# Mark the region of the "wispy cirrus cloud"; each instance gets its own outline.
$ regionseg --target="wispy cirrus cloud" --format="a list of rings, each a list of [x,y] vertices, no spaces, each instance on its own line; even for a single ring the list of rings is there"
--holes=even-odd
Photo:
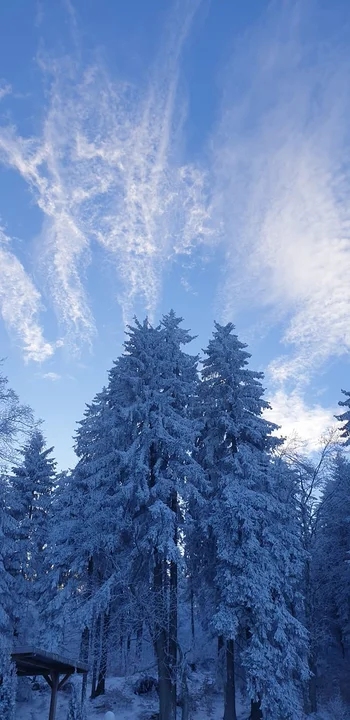
[[[125,320],[130,319],[135,301],[140,299],[150,316],[154,311],[161,293],[162,271],[165,263],[173,261],[179,253],[189,253],[194,245],[206,240],[208,233],[208,211],[206,178],[198,168],[181,164],[177,142],[183,117],[179,87],[179,69],[181,52],[200,0],[189,0],[175,5],[169,31],[151,72],[148,87],[136,87],[121,81],[114,81],[99,60],[89,67],[81,67],[74,59],[66,58],[60,61],[41,58],[43,73],[51,82],[48,105],[40,137],[22,138],[12,126],[0,129],[0,159],[18,172],[27,183],[43,216],[39,258],[59,320],[72,347],[92,341],[96,328],[85,286],[85,272],[94,255],[94,242],[102,246],[117,269],[117,294]]]
[[[273,3],[260,26],[248,32],[234,54],[232,63],[226,75],[222,122],[215,140],[216,211],[225,221],[227,247],[225,284],[221,297],[224,314],[230,315],[238,303],[244,307],[253,303],[271,313],[273,322],[283,322],[283,340],[287,352],[270,365],[270,378],[278,383],[288,380],[298,384],[305,382],[323,361],[350,348],[350,220],[349,125],[350,97],[348,91],[350,60],[342,36],[333,36],[323,12],[316,3],[282,3]]]
[[[40,294],[20,262],[10,250],[10,240],[0,227],[0,311],[4,321],[10,332],[14,333],[23,346],[25,359],[41,362],[52,356],[54,350],[53,346],[44,340],[43,331],[37,319],[42,308]]]

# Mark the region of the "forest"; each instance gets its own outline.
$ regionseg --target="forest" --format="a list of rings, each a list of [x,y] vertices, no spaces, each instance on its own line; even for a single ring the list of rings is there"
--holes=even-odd
[[[16,646],[38,647],[87,661],[90,673],[71,695],[64,720],[88,720],[97,706],[124,718],[108,687],[112,678],[122,678],[137,695],[150,696],[154,706],[142,719],[186,720],[203,715],[203,702],[207,702],[207,718],[216,717],[211,701],[225,720],[300,720],[307,717],[332,719],[349,717],[350,695],[348,676],[350,641],[350,466],[346,448],[350,443],[350,391],[339,388],[339,414],[314,453],[307,450],[297,436],[281,440],[277,426],[267,420],[262,373],[252,371],[247,346],[238,339],[233,324],[215,324],[212,336],[200,357],[187,351],[193,337],[172,310],[157,326],[136,320],[127,328],[123,351],[109,371],[107,384],[88,403],[74,435],[76,467],[58,473],[53,448],[47,446],[43,424],[37,423],[30,408],[24,405],[6,378],[6,362],[0,368],[0,678],[0,720],[17,719],[21,679],[17,679],[11,655]],[[33,681],[27,681],[30,693],[35,693]]]

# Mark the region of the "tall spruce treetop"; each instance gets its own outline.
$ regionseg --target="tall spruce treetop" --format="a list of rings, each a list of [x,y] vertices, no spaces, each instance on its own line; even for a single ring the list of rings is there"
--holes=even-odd
[[[233,334],[234,327],[232,323],[223,326],[215,322],[215,330],[206,350],[202,374],[203,383],[202,388],[202,395],[206,408],[205,412],[206,422],[211,417],[215,419],[214,423],[219,443],[219,452],[222,453],[222,443],[234,453],[239,443],[249,444],[260,450],[269,450],[276,446],[280,441],[271,435],[277,427],[262,417],[263,411],[269,408],[269,404],[263,399],[264,390],[260,382],[264,374],[248,369],[248,361],[251,356],[246,350],[247,346],[239,341],[237,336]],[[216,447],[216,443],[212,442],[212,448]]]
[[[342,430],[341,437],[346,438],[345,445],[350,445],[350,392],[348,391],[342,390],[342,392],[345,396],[346,399],[338,402],[339,406],[345,407],[348,409],[341,414],[335,416],[338,420],[344,423]]]
[[[34,580],[40,577],[42,570],[43,552],[48,540],[50,510],[56,479],[56,462],[51,456],[53,448],[47,448],[45,440],[40,430],[35,430],[32,434],[30,439],[22,451],[23,461],[20,465],[13,468],[13,473],[11,478],[14,498],[14,514],[19,523],[19,527],[22,549],[21,572],[27,579]]]
[[[152,327],[146,319],[142,324],[135,320],[135,326],[129,328],[124,353],[111,370],[109,380],[110,403],[120,409],[120,428],[115,431],[123,434],[124,449],[120,454],[120,468],[123,491],[128,500],[128,506],[135,520],[142,507],[148,509],[144,540],[148,544],[152,537],[159,550],[168,555],[171,550],[175,519],[169,505],[171,494],[176,490],[184,501],[192,493],[197,494],[201,481],[201,470],[189,451],[195,442],[197,427],[193,420],[190,410],[197,386],[197,356],[189,356],[181,348],[192,340],[188,332],[179,327],[182,320],[171,311],[157,327]]]
[[[183,348],[192,339],[187,331],[180,329],[181,320],[171,311],[157,327],[152,327],[147,320],[142,325],[135,319],[135,325],[129,329],[124,353],[110,373],[110,383],[113,399],[121,414],[125,448],[120,454],[120,468],[127,513],[130,519],[131,550],[129,560],[132,578],[143,577],[143,589],[150,591],[151,631],[158,667],[159,693],[159,717],[164,720],[176,717],[176,685],[178,642],[177,634],[178,566],[183,560],[179,545],[180,533],[186,532],[190,517],[190,503],[195,497],[198,504],[203,486],[202,471],[193,454],[198,428],[192,412],[192,406],[197,390],[197,358],[184,353]],[[137,592],[140,597],[143,590],[138,582]]]
[[[190,454],[198,431],[190,410],[197,386],[197,358],[183,352],[182,347],[191,340],[189,333],[180,327],[181,320],[172,312],[164,317],[159,327],[152,327],[148,321],[129,327],[123,355],[115,361],[109,375],[108,385],[87,408],[76,435],[76,450],[79,461],[61,494],[59,517],[54,530],[55,562],[52,578],[58,583],[62,568],[68,564],[72,571],[64,581],[64,590],[53,603],[74,600],[74,589],[79,588],[80,605],[86,620],[93,613],[105,610],[117,599],[119,612],[136,576],[149,590],[155,548],[164,558],[171,559],[179,554],[174,535],[179,521],[183,526],[186,498],[192,493],[199,493],[202,470]],[[181,513],[172,508],[175,493],[181,496]],[[88,587],[92,576],[97,576],[93,596]],[[142,592],[138,584],[138,595],[141,600]],[[81,592],[86,581],[86,593]]]
[[[272,452],[280,442],[272,433],[276,427],[261,416],[269,404],[263,399],[262,374],[247,369],[249,355],[244,344],[233,334],[234,326],[230,323],[224,326],[216,323],[213,337],[205,353],[200,391],[200,405],[204,427],[198,446],[198,455],[206,472],[209,487],[207,520],[215,579],[215,609],[213,615],[213,630],[228,640],[245,637],[246,646],[241,656],[252,701],[259,702],[266,715],[281,720],[300,717],[293,673],[302,675],[305,669],[302,657],[305,650],[305,632],[292,613],[293,584],[303,571],[295,508],[285,500],[294,494],[286,491],[286,476],[281,465],[275,461]]]

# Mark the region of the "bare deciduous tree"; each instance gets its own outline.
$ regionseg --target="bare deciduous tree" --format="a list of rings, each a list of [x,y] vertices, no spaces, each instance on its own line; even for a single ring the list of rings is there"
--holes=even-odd
[[[21,404],[18,396],[14,390],[9,386],[7,377],[3,373],[0,366],[0,462],[3,466],[14,462],[24,440],[33,429],[33,415],[29,406]]]

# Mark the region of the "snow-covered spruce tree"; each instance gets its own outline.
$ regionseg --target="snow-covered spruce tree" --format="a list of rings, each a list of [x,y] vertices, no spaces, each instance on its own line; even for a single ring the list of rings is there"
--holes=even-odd
[[[50,612],[57,617],[64,603],[85,629],[84,641],[92,648],[99,633],[102,643],[97,642],[101,652],[96,673],[97,692],[103,684],[107,661],[106,656],[111,633],[138,631],[144,621],[153,639],[159,668],[162,718],[174,716],[176,703],[177,625],[177,602],[178,564],[181,558],[178,547],[179,532],[183,533],[188,498],[196,493],[203,472],[190,455],[197,429],[189,411],[197,380],[197,359],[185,354],[180,347],[190,340],[188,333],[180,328],[180,320],[171,312],[156,329],[147,322],[131,327],[123,356],[116,361],[110,373],[108,386],[87,409],[77,433],[76,448],[79,461],[61,496],[61,507],[55,523],[55,565],[51,575],[61,590],[51,604]],[[64,566],[71,569],[62,581]]]
[[[123,494],[127,502],[125,509],[128,520],[130,588],[141,602],[146,591],[149,599],[147,619],[153,638],[159,676],[160,720],[168,720],[176,716],[177,604],[178,567],[181,560],[179,549],[179,536],[184,530],[189,498],[200,495],[202,471],[191,455],[197,430],[190,413],[191,399],[196,392],[197,376],[197,358],[186,354],[182,349],[191,339],[187,331],[180,329],[180,321],[172,311],[168,316],[164,317],[160,326],[155,328],[146,321],[141,325],[136,319],[134,326],[129,328],[125,351],[110,373],[111,402],[118,407],[121,415],[124,449],[120,454],[120,475]]]
[[[8,478],[4,473],[0,477],[0,626],[1,650],[3,653],[10,652],[12,646],[16,620],[18,612],[18,595],[14,573],[16,566],[16,557],[18,541],[19,537],[18,526],[10,511],[10,487]]]
[[[333,472],[324,490],[318,512],[317,540],[313,548],[313,562],[312,587],[314,602],[314,621],[317,628],[317,644],[316,651],[319,677],[322,681],[322,690],[330,693],[336,682],[345,696],[348,682],[347,673],[350,645],[350,462],[339,452],[334,462]]]
[[[118,455],[122,449],[120,444],[123,430],[117,408],[112,406],[109,389],[104,389],[86,408],[83,420],[78,425],[75,447],[79,460],[76,467],[70,475],[62,476],[54,503],[55,520],[50,538],[52,561],[48,576],[51,589],[51,597],[45,615],[57,639],[61,636],[62,623],[69,627],[74,625],[75,631],[81,635],[81,656],[89,662],[92,669],[92,697],[104,692],[108,650],[110,644],[116,644],[117,625],[124,612],[129,612],[131,598],[128,589],[128,578],[125,574],[127,551],[127,539],[124,530],[126,511],[126,500],[121,488],[120,471],[118,467]],[[131,615],[137,619],[131,609]]]
[[[341,436],[345,439],[345,445],[350,445],[350,392],[348,391],[342,390],[342,392],[345,396],[345,400],[338,402],[339,406],[347,408],[344,412],[340,414],[335,416],[337,420],[341,421],[343,423]]]
[[[44,614],[47,623],[51,626],[55,644],[58,648],[64,640],[63,626],[73,622],[77,631],[81,627],[82,635],[89,624],[89,613],[86,609],[86,605],[91,599],[90,584],[93,552],[103,535],[103,511],[106,501],[106,496],[102,507],[97,497],[92,498],[96,483],[95,472],[98,453],[97,448],[102,440],[106,440],[101,425],[101,415],[104,404],[103,391],[86,409],[85,416],[77,432],[76,449],[80,459],[73,472],[60,474],[52,508],[54,517],[49,538],[50,556],[50,566],[47,577],[49,600]],[[78,597],[81,616],[77,617]],[[91,517],[96,523],[91,527]]]
[[[72,474],[68,472],[63,472],[57,475],[56,486],[51,505],[51,520],[48,536],[48,544],[44,557],[44,572],[40,585],[42,595],[40,603],[41,626],[43,630],[40,640],[40,646],[49,650],[62,653],[65,643],[65,628],[69,627],[69,621],[74,614],[76,607],[75,595],[80,578],[79,571],[79,539],[75,534],[75,525],[78,520],[82,502],[72,486]]]
[[[19,531],[18,524],[12,513],[12,495],[10,482],[8,474],[5,470],[16,457],[21,439],[28,433],[32,426],[33,420],[30,408],[21,404],[17,395],[9,386],[7,379],[0,370],[0,463],[3,470],[0,475],[0,679],[0,717],[4,720],[14,720],[15,712],[16,680],[15,670],[11,661],[11,654],[19,608],[20,600],[16,583],[16,574],[18,570],[18,551]]]
[[[11,660],[11,656],[9,648],[6,642],[3,644],[3,638],[1,638],[0,657],[0,714],[1,720],[15,720],[16,692],[17,680],[15,667]]]
[[[22,607],[36,606],[42,593],[42,583],[46,561],[45,552],[48,546],[49,528],[51,517],[51,504],[56,482],[55,461],[51,456],[53,448],[47,448],[43,435],[40,430],[35,430],[22,451],[23,460],[21,464],[14,467],[12,471],[11,481],[12,489],[12,511],[19,528],[19,538],[18,553],[22,582],[19,592],[22,596]]]
[[[110,390],[104,389],[87,408],[84,419],[79,424],[75,447],[79,461],[72,478],[74,487],[81,497],[83,506],[78,521],[78,535],[81,541],[80,556],[83,551],[82,559],[86,578],[84,586],[82,613],[84,632],[83,644],[90,647],[90,660],[93,666],[92,689],[92,698],[105,691],[109,637],[117,622],[115,611],[122,615],[124,600],[122,573],[116,573],[116,567],[120,567],[123,554],[124,541],[122,535],[124,524],[125,505],[121,490],[118,454],[122,448],[121,444],[122,427],[117,430],[119,414],[117,408],[112,406]]]
[[[262,374],[247,369],[249,354],[233,332],[234,326],[230,324],[223,326],[216,324],[213,338],[206,349],[199,394],[201,411],[204,428],[198,442],[197,455],[205,471],[209,487],[207,498],[205,522],[207,526],[208,550],[205,554],[211,566],[201,572],[213,580],[214,590],[211,595],[215,607],[212,624],[213,631],[224,640],[226,659],[225,704],[225,720],[235,719],[234,645],[236,638],[245,637],[245,646],[240,659],[245,671],[248,694],[252,703],[251,718],[265,717],[283,720],[300,718],[299,691],[296,678],[306,672],[303,657],[305,653],[306,631],[294,616],[292,601],[296,583],[302,572],[302,561],[292,487],[288,491],[289,475],[284,472],[285,466],[272,455],[279,441],[271,435],[276,426],[263,419],[262,414],[269,404],[263,399]]]

